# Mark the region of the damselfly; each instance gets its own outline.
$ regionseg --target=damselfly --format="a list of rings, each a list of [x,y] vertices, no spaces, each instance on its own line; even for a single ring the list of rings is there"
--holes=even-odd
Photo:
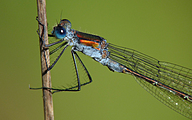
[[[49,48],[54,47],[50,51],[50,56],[51,56],[59,51],[59,55],[57,57],[50,66],[48,70],[51,70],[58,61],[61,56],[68,46],[72,46],[71,51],[72,56],[74,63],[76,73],[77,83],[75,86],[65,87],[61,89],[53,88],[45,88],[50,90],[54,90],[54,92],[63,91],[79,91],[82,86],[91,83],[92,79],[87,69],[82,61],[78,55],[76,51],[81,52],[86,55],[91,57],[96,61],[109,68],[109,70],[121,73],[124,73],[133,75],[138,83],[145,89],[163,103],[172,109],[185,116],[192,119],[192,70],[178,65],[166,62],[159,61],[156,59],[135,50],[115,45],[107,42],[107,40],[99,36],[85,33],[77,31],[78,30],[71,29],[71,22],[66,19],[62,19],[58,25],[54,27],[52,32],[48,37],[54,37],[57,41],[47,45],[45,43],[44,45]],[[87,82],[83,83],[80,81],[76,61],[79,61],[89,79]]]

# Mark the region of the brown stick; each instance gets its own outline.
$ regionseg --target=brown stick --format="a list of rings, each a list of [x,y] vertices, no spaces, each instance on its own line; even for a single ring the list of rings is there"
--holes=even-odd
[[[50,63],[49,58],[49,51],[48,49],[44,50],[42,40],[40,40],[40,49],[41,63],[42,81],[42,87],[45,88],[43,87],[52,88],[51,81],[50,71],[47,71],[48,68]],[[46,45],[47,43],[48,45],[48,37],[47,26],[46,9],[46,1],[44,0],[37,0],[37,4],[38,16],[39,21],[44,25],[44,29],[43,26],[39,24],[39,33]],[[52,93],[49,91],[45,89],[43,89],[43,96],[44,110],[44,120],[54,120],[53,108]]]

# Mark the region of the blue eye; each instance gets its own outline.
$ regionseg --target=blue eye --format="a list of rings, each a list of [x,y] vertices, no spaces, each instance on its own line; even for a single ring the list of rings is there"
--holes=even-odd
[[[55,27],[52,33],[53,34],[54,34],[57,39],[63,39],[66,35],[66,31],[62,26],[59,26]]]

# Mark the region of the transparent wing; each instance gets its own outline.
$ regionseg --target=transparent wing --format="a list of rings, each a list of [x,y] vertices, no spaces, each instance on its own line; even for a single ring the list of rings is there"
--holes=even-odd
[[[176,93],[173,93],[173,92],[166,89],[165,88],[156,86],[141,78],[133,74],[131,74],[135,76],[137,82],[145,89],[155,97],[163,103],[172,109],[185,116],[191,119],[192,119],[192,104],[191,100],[192,92],[192,70],[181,66],[176,65],[171,63],[158,61],[158,60],[139,52],[132,49],[122,47],[109,43],[108,48],[110,54],[109,58],[115,61],[116,61],[137,73],[146,77],[147,78],[152,79],[164,84],[165,85],[176,90],[185,95],[188,95],[190,98],[183,99],[184,97],[183,98]]]

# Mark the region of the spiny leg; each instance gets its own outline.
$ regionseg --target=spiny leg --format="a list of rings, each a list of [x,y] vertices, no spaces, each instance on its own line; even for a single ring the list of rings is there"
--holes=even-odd
[[[63,89],[53,89],[51,90],[56,90],[52,92],[52,93],[64,91],[80,91],[81,87],[82,86],[86,85],[92,82],[92,80],[91,76],[88,71],[84,64],[78,55],[74,50],[71,50],[72,56],[74,63],[76,73],[77,85],[75,86]],[[80,81],[79,74],[76,61],[75,56],[76,56],[78,60],[79,60],[81,65],[82,65],[84,70],[85,70],[86,74],[88,77],[89,81],[85,83],[81,84]],[[76,88],[78,89],[73,89]]]

